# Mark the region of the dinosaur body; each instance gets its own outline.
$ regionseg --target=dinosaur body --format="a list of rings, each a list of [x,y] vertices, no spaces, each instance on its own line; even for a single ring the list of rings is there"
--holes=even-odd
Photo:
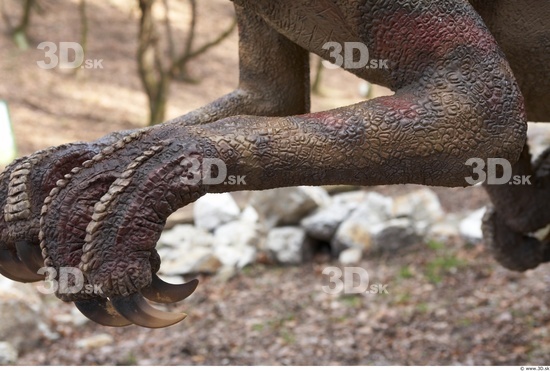
[[[180,301],[195,289],[196,281],[174,288],[155,277],[160,261],[154,248],[168,215],[206,193],[303,185],[349,184],[366,185],[410,183],[456,187],[469,185],[465,179],[474,174],[465,161],[472,158],[503,158],[514,164],[514,174],[533,175],[533,185],[486,187],[496,208],[488,213],[484,229],[488,245],[498,260],[510,269],[526,270],[550,260],[549,245],[525,234],[550,223],[548,172],[545,157],[533,166],[526,143],[526,119],[550,121],[550,2],[531,0],[518,6],[514,0],[488,1],[443,0],[439,1],[321,0],[234,0],[239,23],[240,85],[233,92],[200,109],[153,128],[112,134],[93,143],[76,143],[46,150],[15,161],[0,177],[0,271],[10,278],[27,282],[44,278],[33,273],[44,264],[47,268],[76,267],[82,271],[87,283],[102,287],[102,293],[58,293],[61,300],[74,301],[82,312],[99,323],[114,326],[134,324],[159,328],[184,319],[183,315],[161,313],[148,306],[142,297],[162,302]],[[335,57],[328,45],[360,44],[366,46],[372,59],[388,61],[382,68],[349,68],[350,72],[364,79],[391,88],[396,94],[325,112],[309,113],[309,51],[331,61]],[[202,184],[200,174],[205,158],[224,160],[230,175],[246,176],[246,186]]]

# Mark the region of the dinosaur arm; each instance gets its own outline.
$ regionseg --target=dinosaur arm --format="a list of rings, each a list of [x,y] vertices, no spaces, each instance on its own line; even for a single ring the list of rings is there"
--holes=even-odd
[[[444,186],[466,186],[466,176],[472,176],[472,168],[465,165],[466,160],[473,157],[502,157],[514,162],[521,152],[525,124],[522,120],[520,100],[510,106],[507,97],[517,96],[516,86],[501,76],[495,65],[480,59],[476,72],[482,82],[491,82],[491,87],[473,85],[471,89],[481,89],[479,95],[465,94],[467,83],[445,69],[435,69],[417,83],[398,90],[394,96],[384,97],[331,111],[283,117],[236,116],[205,125],[189,127],[163,125],[141,133],[141,137],[120,148],[107,151],[107,155],[88,164],[70,180],[79,186],[69,188],[64,184],[56,190],[51,202],[47,202],[42,219],[42,248],[58,257],[46,262],[56,265],[75,264],[65,260],[70,251],[60,252],[61,245],[78,251],[83,237],[58,233],[64,226],[79,224],[86,216],[80,211],[81,198],[103,180],[97,175],[109,176],[109,186],[101,191],[105,194],[94,207],[94,212],[87,227],[80,266],[92,283],[103,283],[113,296],[126,295],[148,285],[151,280],[155,244],[162,230],[166,217],[178,208],[192,202],[205,193],[244,189],[254,190],[299,185],[314,185],[346,183],[364,185],[410,183]],[[217,184],[213,185],[203,184],[200,165],[208,158],[220,159],[227,165],[228,175],[245,176],[246,184],[237,185]],[[144,154],[138,155],[140,148],[149,148]],[[127,273],[119,278],[122,271]]]
[[[199,109],[169,121],[168,123],[180,124],[188,126],[213,122],[228,117],[239,115],[274,116],[294,115],[309,112],[310,106],[309,67],[309,53],[276,31],[263,20],[260,16],[248,9],[235,4],[239,30],[239,87],[232,92]],[[262,52],[257,53],[260,45]]]

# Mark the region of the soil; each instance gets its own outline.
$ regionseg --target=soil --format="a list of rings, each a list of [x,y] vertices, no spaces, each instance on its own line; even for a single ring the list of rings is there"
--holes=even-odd
[[[371,284],[387,289],[387,293],[375,294],[331,295],[322,291],[329,278],[321,272],[327,267],[340,265],[325,252],[319,252],[313,262],[297,267],[259,265],[247,268],[231,278],[203,276],[196,294],[170,310],[185,310],[189,317],[179,325],[156,331],[134,327],[118,329],[102,327],[90,322],[76,324],[62,320],[75,311],[73,307],[48,296],[44,298],[48,314],[46,322],[59,337],[55,340],[44,340],[34,348],[20,353],[20,365],[399,365],[550,365],[550,265],[523,274],[505,270],[492,260],[481,244],[456,239],[441,243],[430,241],[396,252],[366,256],[359,266],[369,271]],[[113,131],[145,126],[147,118],[147,102],[137,75],[135,59],[138,15],[135,2],[119,0],[87,0],[90,30],[86,59],[103,60],[104,69],[82,69],[77,72],[39,69],[36,62],[44,59],[44,52],[35,48],[41,42],[79,41],[80,23],[76,0],[42,0],[43,13],[33,18],[29,34],[31,47],[24,51],[18,50],[8,36],[6,22],[0,24],[0,98],[8,101],[19,155],[24,155],[45,147],[75,141],[89,141]],[[167,118],[178,116],[202,105],[232,90],[238,83],[237,34],[233,33],[226,41],[191,63],[188,70],[198,84],[173,83]],[[313,97],[313,110],[328,109],[361,100],[359,80],[344,71],[325,72],[322,95]],[[200,1],[196,46],[212,39],[230,25],[233,12],[229,0]],[[477,209],[488,202],[481,187],[465,189],[434,188],[448,212],[458,212]],[[188,22],[187,3],[171,1],[173,25],[181,44]],[[107,333],[115,339],[112,344],[90,349],[78,347],[77,340]],[[394,194],[410,191],[419,186],[375,187],[381,193]],[[5,0],[5,10],[13,20],[17,18],[19,0]],[[163,17],[160,7],[157,16]]]

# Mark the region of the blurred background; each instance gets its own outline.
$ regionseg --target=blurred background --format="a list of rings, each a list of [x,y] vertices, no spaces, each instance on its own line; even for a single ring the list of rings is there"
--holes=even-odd
[[[500,267],[482,247],[480,224],[487,198],[481,187],[450,189],[408,186],[354,188],[344,187],[298,187],[290,189],[208,196],[172,215],[158,246],[164,264],[161,272],[166,279],[179,283],[196,276],[202,281],[196,293],[184,302],[166,309],[190,314],[184,322],[160,331],[134,327],[118,329],[102,327],[85,319],[73,306],[38,292],[35,285],[16,284],[0,277],[0,364],[98,365],[211,365],[271,365],[508,364],[550,364],[549,265],[524,273],[512,273]],[[90,141],[114,131],[144,127],[187,113],[236,88],[238,81],[238,37],[230,0],[0,0],[0,168],[12,159],[47,147],[75,141]],[[383,88],[366,84],[343,70],[321,69],[318,57],[312,56],[312,111],[324,110],[391,93]],[[330,284],[325,268],[356,267],[368,272],[368,292],[329,294],[322,288]],[[549,131],[540,125],[532,125],[529,135],[537,153],[550,143]],[[83,58],[76,68],[60,68],[63,44],[68,48],[67,63]]]

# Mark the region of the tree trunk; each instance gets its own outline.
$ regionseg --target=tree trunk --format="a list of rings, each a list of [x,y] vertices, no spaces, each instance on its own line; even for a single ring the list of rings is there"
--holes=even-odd
[[[35,3],[35,0],[25,0],[23,7],[23,13],[20,21],[18,25],[12,31],[12,35],[13,39],[16,44],[20,49],[24,50],[28,49],[29,45],[27,32],[31,17],[32,9]]]

